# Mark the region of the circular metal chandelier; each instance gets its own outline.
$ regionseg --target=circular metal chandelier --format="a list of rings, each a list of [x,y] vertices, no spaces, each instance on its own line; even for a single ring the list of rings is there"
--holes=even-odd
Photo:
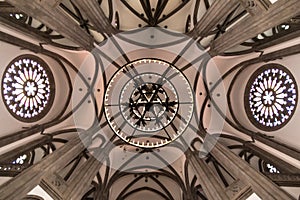
[[[194,100],[192,89],[186,77],[173,65],[165,61],[152,58],[143,58],[129,63],[125,65],[113,75],[107,87],[104,99],[105,115],[111,127],[115,133],[126,142],[138,147],[147,148],[161,147],[177,139],[184,131],[188,125],[193,114]],[[122,115],[121,119],[118,115]]]
[[[2,96],[6,107],[11,114],[17,119],[24,122],[31,122],[38,121],[47,114],[53,102],[54,96],[55,84],[54,79],[49,67],[43,60],[38,57],[31,55],[21,55],[11,61],[5,71],[2,83]]]
[[[279,64],[268,64],[261,67],[256,71],[253,74],[250,78],[247,84],[245,92],[245,100],[244,98],[246,112],[248,117],[252,123],[254,125],[258,128],[265,131],[274,131],[279,129],[283,127],[291,118],[295,111],[297,104],[297,87],[295,79],[292,74],[288,69],[283,66]]]

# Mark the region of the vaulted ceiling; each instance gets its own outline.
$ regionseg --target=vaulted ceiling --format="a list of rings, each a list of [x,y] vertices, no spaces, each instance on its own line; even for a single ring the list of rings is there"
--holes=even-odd
[[[239,199],[255,198],[288,199],[298,198],[300,194],[300,153],[298,127],[297,123],[300,119],[298,104],[299,63],[300,41],[300,0],[126,0],[114,1],[94,0],[0,0],[0,71],[2,84],[0,150],[0,196],[6,199],[98,199]]]

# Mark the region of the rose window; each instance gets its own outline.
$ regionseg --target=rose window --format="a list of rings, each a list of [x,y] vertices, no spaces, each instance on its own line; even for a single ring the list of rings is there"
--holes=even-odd
[[[297,86],[294,78],[290,71],[281,65],[277,64],[267,64],[258,69],[250,78],[247,84],[245,95],[245,106],[248,117],[253,124],[257,127],[265,131],[273,131],[282,128],[290,119],[294,113],[296,108],[297,102]]]
[[[4,102],[9,112],[16,118],[21,121],[28,122],[33,122],[38,120],[45,116],[49,110],[52,104],[54,96],[54,92],[55,88],[53,76],[48,66],[44,61],[37,57],[32,55],[23,55],[16,58],[9,64],[4,73],[2,84],[2,94]]]

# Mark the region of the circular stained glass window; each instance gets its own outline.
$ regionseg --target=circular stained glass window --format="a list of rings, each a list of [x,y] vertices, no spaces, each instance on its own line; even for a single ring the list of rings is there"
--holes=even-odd
[[[47,64],[41,59],[35,56],[31,55],[21,55],[10,62],[8,66],[4,72],[2,83],[2,94],[3,100],[9,112],[17,119],[24,122],[31,122],[38,121],[47,114],[53,102],[55,92],[55,85],[53,76]]]
[[[186,129],[191,119],[193,112],[194,102],[193,91],[186,77],[173,65],[165,61],[152,58],[147,58],[134,61],[127,64],[114,74],[107,87],[104,100],[105,114],[110,126],[117,135],[126,142],[137,147],[150,148],[161,147],[177,139]]]
[[[265,131],[274,131],[279,129],[283,127],[291,118],[295,111],[297,104],[297,87],[295,79],[292,74],[288,69],[283,66],[279,64],[268,64],[261,67],[256,71],[253,74],[250,78],[247,84],[245,94],[245,107],[248,117],[252,123],[254,125],[258,128]]]

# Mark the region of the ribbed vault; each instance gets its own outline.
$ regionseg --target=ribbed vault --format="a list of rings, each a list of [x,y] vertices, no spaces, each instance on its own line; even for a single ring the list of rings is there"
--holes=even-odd
[[[0,71],[2,84],[0,150],[0,199],[118,199],[166,199],[170,200],[227,199],[247,199],[256,196],[262,199],[294,199],[300,196],[300,150],[298,142],[300,137],[297,133],[299,116],[297,83],[300,79],[298,66],[300,49],[300,0],[141,0],[137,1],[123,0],[118,1],[90,0],[0,0]],[[30,118],[37,112],[43,113],[34,118]]]

